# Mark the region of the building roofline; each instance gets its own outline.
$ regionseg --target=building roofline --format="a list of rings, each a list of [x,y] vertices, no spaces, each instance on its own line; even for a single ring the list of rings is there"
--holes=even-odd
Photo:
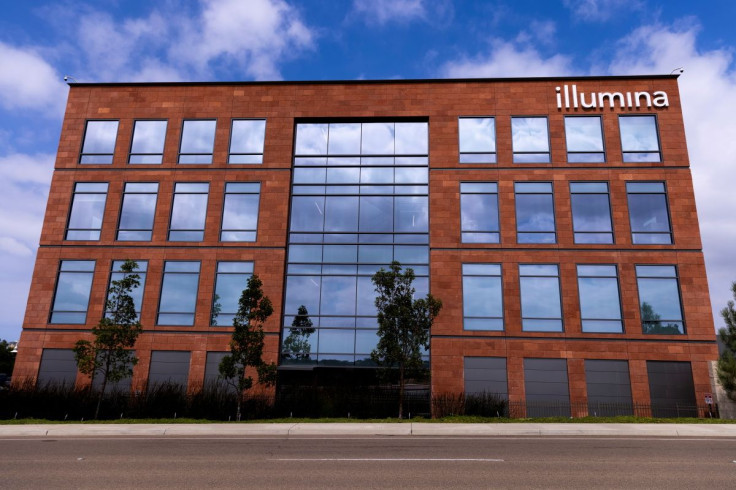
[[[372,84],[413,84],[436,83],[468,83],[491,82],[523,82],[570,81],[608,80],[635,80],[658,79],[678,79],[680,74],[624,75],[590,76],[521,77],[495,78],[449,78],[427,79],[383,79],[361,80],[302,80],[280,81],[195,81],[173,82],[75,82],[67,81],[68,86],[81,86],[90,87],[103,86],[107,87],[138,86],[219,86],[235,85],[240,86],[272,85],[276,86],[285,85],[349,85]]]

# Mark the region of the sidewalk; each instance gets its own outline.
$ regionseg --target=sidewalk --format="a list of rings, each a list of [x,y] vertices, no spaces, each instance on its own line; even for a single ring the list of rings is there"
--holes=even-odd
[[[597,424],[553,423],[545,424],[531,423],[467,424],[427,423],[387,423],[383,424],[365,423],[265,423],[241,424],[232,423],[228,424],[70,424],[0,425],[0,438],[33,437],[123,437],[127,436],[176,437],[192,436],[196,437],[215,436],[258,437],[267,436],[282,437],[305,436],[548,436],[703,437],[736,437],[736,424]]]

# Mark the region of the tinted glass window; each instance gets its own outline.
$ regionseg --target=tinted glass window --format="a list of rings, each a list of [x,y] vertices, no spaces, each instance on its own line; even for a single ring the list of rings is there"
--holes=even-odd
[[[61,260],[50,319],[50,323],[65,324],[85,324],[94,271],[95,261],[90,261]]]
[[[135,288],[131,291],[130,295],[134,302],[136,313],[140,316],[141,309],[143,302],[143,296],[147,272],[147,261],[137,261],[138,266],[133,273],[139,276],[139,286]],[[110,282],[108,286],[108,292],[112,285],[112,281],[118,281],[124,278],[127,274],[121,271],[121,269],[125,261],[121,260],[112,261],[112,266],[110,278]]]
[[[80,158],[80,163],[85,164],[112,164],[113,158],[118,128],[118,121],[87,121],[82,151]]]
[[[562,318],[559,274],[557,265],[519,265],[522,318],[522,331],[562,331]]]
[[[567,116],[565,119],[565,130],[568,162],[573,163],[601,163],[605,162],[605,158],[601,120],[599,116]]]
[[[212,157],[214,142],[216,124],[216,120],[186,120],[183,122],[179,160],[179,164],[208,164],[212,163]]]
[[[623,158],[623,162],[660,162],[661,158],[656,117],[653,115],[638,115],[636,116],[619,116],[619,121]]]
[[[515,183],[517,238],[517,243],[556,243],[556,237],[552,184],[543,182],[531,182],[527,183]]]
[[[144,120],[135,122],[132,141],[131,149],[129,157],[129,163],[134,164],[161,164],[162,160],[167,126],[167,121],[163,120],[159,121]]]
[[[501,268],[500,264],[463,264],[462,268],[463,274],[463,313],[465,330],[504,330],[504,324]]]
[[[158,190],[158,183],[125,183],[120,218],[117,235],[117,240],[126,241],[151,241]]]
[[[582,183],[570,183],[571,202],[574,236],[575,243],[593,244],[608,244],[613,243],[613,234],[609,196],[607,183],[597,182],[586,182]]]
[[[159,325],[175,325],[192,326],[194,322],[199,278],[200,262],[178,262],[167,261],[164,265],[164,270],[157,323]]]
[[[266,121],[255,119],[244,120],[234,119],[232,123],[229,160],[230,164],[261,164],[263,159],[263,152],[265,136],[265,129]]]
[[[665,186],[663,182],[646,182],[634,183],[630,182],[626,186],[627,190],[629,213],[632,236],[633,244],[672,244],[672,239]]]
[[[621,333],[623,330],[617,272],[616,265],[578,265],[577,269],[581,319],[583,332]]]
[[[255,241],[258,221],[260,190],[260,183],[225,183],[225,196],[223,208],[223,217],[221,231],[221,241]]]
[[[495,118],[491,117],[477,118],[463,117],[458,120],[459,134],[459,141],[460,163],[496,163],[496,143]]]
[[[108,183],[76,183],[74,191],[66,234],[66,240],[99,240],[104,216],[104,211],[106,200],[108,187]]]
[[[461,225],[461,235],[463,243],[499,243],[500,238],[499,227],[498,194],[496,183],[476,182],[470,183],[460,183]]]
[[[511,121],[512,125],[512,134],[513,156],[514,163],[546,163],[550,162],[549,138],[547,121],[547,117],[512,117]]]
[[[647,334],[685,334],[680,298],[680,294],[676,268],[672,264],[664,266],[636,266],[637,282],[639,293],[640,310],[643,332]]]
[[[253,270],[253,262],[219,262],[217,265],[215,292],[211,314],[211,326],[232,326],[234,317],[237,313],[239,306],[239,301],[243,291],[247,286],[248,279],[252,276]]]
[[[208,183],[176,183],[173,200],[169,233],[169,241],[203,241],[209,187]]]

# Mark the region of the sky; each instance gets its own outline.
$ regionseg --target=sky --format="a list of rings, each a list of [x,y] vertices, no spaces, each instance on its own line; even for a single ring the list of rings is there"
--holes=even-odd
[[[685,70],[679,80],[688,143],[716,328],[724,325],[718,313],[732,297],[729,284],[736,279],[736,192],[731,191],[736,178],[736,35],[732,20],[736,15],[736,2],[725,0],[698,2],[679,0],[474,0],[144,0],[50,1],[30,0],[22,2],[4,2],[0,28],[0,271],[0,339],[19,339],[68,89],[63,76],[69,75],[79,82],[313,80],[655,74],[668,74],[681,66]]]

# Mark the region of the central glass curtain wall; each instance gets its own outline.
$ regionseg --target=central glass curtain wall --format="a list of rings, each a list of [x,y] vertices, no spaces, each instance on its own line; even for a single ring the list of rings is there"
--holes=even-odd
[[[414,283],[417,297],[426,295],[429,289],[428,204],[428,122],[367,122],[297,123],[296,131],[282,353],[282,365],[371,366],[370,353],[377,344],[375,298],[371,277],[381,267],[387,268],[392,259],[414,269],[417,278]],[[301,305],[305,307],[311,324],[304,322],[304,312],[294,321]]]

